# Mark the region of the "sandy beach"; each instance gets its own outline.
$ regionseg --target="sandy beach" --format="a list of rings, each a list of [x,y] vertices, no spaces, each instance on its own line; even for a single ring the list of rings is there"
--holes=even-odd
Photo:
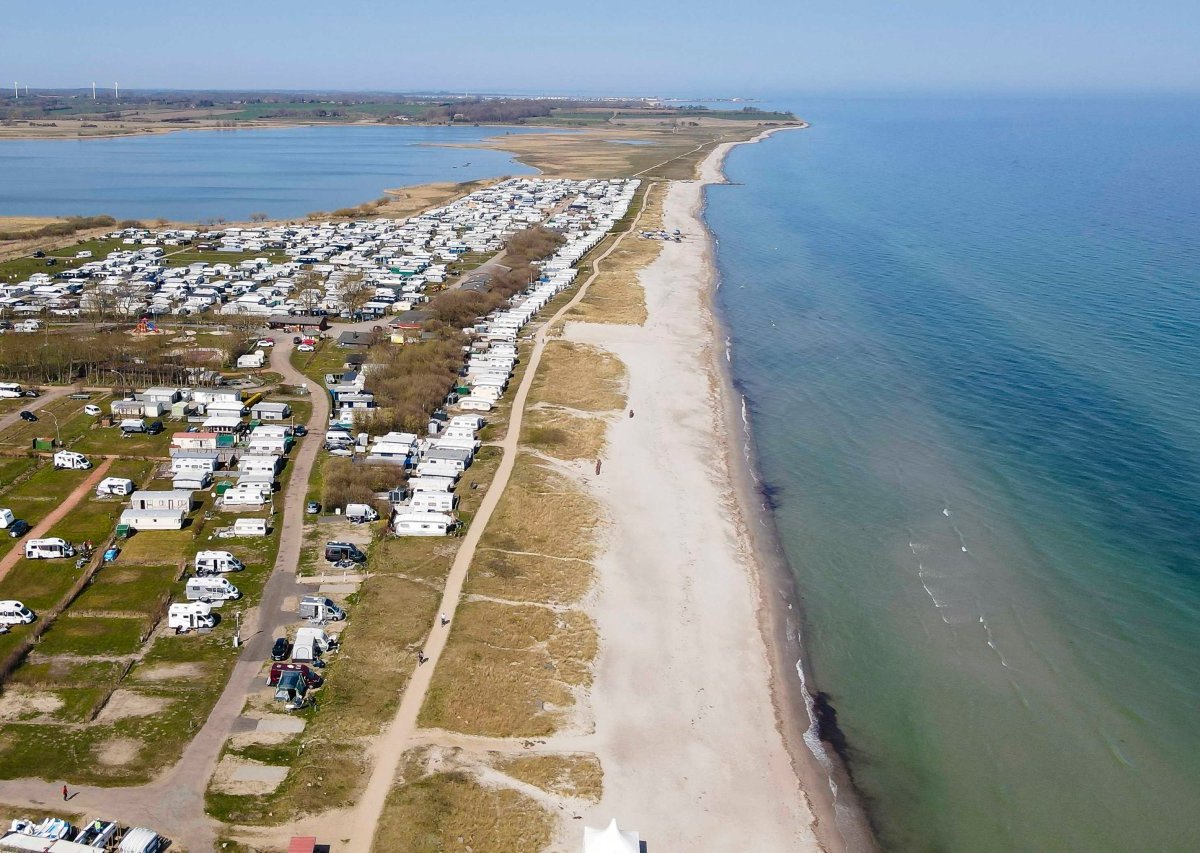
[[[602,637],[592,698],[595,732],[591,745],[606,769],[603,800],[584,815],[587,825],[604,825],[611,817],[640,832],[652,848],[674,850],[726,849],[797,850],[835,849],[842,846],[818,831],[821,806],[803,788],[777,716],[760,586],[761,575],[738,501],[730,461],[724,382],[715,368],[717,330],[709,303],[713,280],[710,243],[701,216],[704,183],[720,180],[724,145],[706,159],[700,182],[673,182],[666,195],[663,226],[687,235],[683,243],[666,242],[658,259],[641,272],[649,316],[644,326],[570,324],[565,337],[610,349],[627,365],[629,376],[628,405],[636,416],[619,418],[611,428],[602,475],[589,481],[610,522],[590,609]]]

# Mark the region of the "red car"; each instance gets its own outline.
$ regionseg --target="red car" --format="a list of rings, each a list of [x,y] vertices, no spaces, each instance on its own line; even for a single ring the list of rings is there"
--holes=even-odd
[[[277,685],[283,673],[289,671],[300,671],[310,688],[320,687],[323,683],[323,677],[316,673],[308,665],[286,662],[277,662],[272,665],[267,681],[268,686]]]

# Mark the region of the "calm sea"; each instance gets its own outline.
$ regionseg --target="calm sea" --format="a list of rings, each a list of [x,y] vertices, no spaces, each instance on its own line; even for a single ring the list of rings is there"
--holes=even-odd
[[[730,329],[734,374],[747,399],[762,473],[773,491],[777,521],[802,595],[810,679],[829,694],[849,743],[851,769],[885,846],[905,851],[1200,850],[1200,156],[1200,100],[1151,100],[798,100],[790,105],[814,126],[734,150],[726,166],[734,185],[710,188],[708,219],[719,242],[720,306]]]
[[[273,218],[301,217],[310,212],[353,206],[382,196],[385,189],[438,181],[468,181],[487,177],[535,173],[502,151],[441,146],[468,143],[508,132],[539,132],[488,128],[365,126],[319,126],[255,130],[189,131],[150,136],[76,140],[0,140],[0,215],[111,215],[119,219],[161,217],[184,222],[218,218],[241,220],[261,211]]]

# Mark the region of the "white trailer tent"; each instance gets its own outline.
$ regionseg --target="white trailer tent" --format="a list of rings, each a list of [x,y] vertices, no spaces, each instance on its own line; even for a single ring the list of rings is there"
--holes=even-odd
[[[138,510],[181,510],[186,513],[192,509],[192,492],[188,490],[174,490],[166,491],[140,490],[132,494],[130,498],[131,509]]]
[[[126,525],[136,531],[162,530],[181,530],[187,513],[181,509],[127,509],[120,515],[119,524]]]
[[[398,512],[393,522],[393,528],[397,536],[446,536],[455,524],[455,520],[452,516],[441,513],[431,512],[410,512]]]

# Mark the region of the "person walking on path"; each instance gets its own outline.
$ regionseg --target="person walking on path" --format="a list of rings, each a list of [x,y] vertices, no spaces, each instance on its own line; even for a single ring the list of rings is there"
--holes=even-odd
[[[64,784],[62,790],[63,802],[68,801],[69,795],[68,786]]]
[[[444,612],[440,616],[440,621],[442,628],[448,625],[450,621]]]

